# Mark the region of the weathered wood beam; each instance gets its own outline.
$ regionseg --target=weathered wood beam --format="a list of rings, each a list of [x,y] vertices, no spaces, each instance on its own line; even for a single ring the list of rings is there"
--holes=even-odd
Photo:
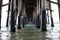
[[[10,4],[8,6],[8,13],[7,18],[6,27],[8,27],[9,16],[10,8]],[[10,2],[11,4],[11,0],[9,0],[9,4]]]
[[[50,11],[51,21],[51,27],[54,27],[53,19],[52,15],[52,11]]]
[[[7,4],[3,4],[2,7],[9,5],[11,3],[5,3]]]
[[[47,31],[46,26],[46,10],[42,10],[42,31]]]
[[[50,10],[51,22],[51,27],[54,27],[54,24],[52,14],[52,10]],[[49,1],[49,9],[51,9],[51,3]]]
[[[16,24],[18,12],[18,0],[15,0],[15,26]]]
[[[25,22],[23,17],[23,22],[22,27],[25,27]]]
[[[38,16],[36,20],[36,28],[40,29],[40,17]]]
[[[52,3],[60,5],[60,3],[52,1],[49,0],[50,3]]]
[[[22,8],[20,13],[22,14],[19,14],[23,16],[23,21],[22,19],[23,22],[22,27],[25,27],[25,18],[23,13],[22,13],[24,9],[24,5],[22,3]]]
[[[16,28],[21,29],[20,21],[20,17],[21,17],[19,14],[18,19],[18,27]]]
[[[38,15],[37,15],[36,24],[36,28],[40,29],[40,12],[39,15]],[[41,0],[37,0],[37,14],[38,14],[38,11],[40,11],[41,5]],[[38,6],[39,6],[39,7],[38,8]],[[38,9],[39,9],[40,10],[38,10]]]
[[[16,28],[21,29],[20,20],[22,10],[21,12],[20,10],[20,13],[18,17],[18,27]],[[18,0],[16,0],[16,12],[18,15]],[[22,8],[21,7],[21,9],[22,9]]]
[[[12,1],[11,12],[11,32],[15,32],[15,18],[14,7],[14,0],[10,0]]]
[[[1,27],[1,17],[2,5],[2,0],[0,0],[0,29]]]
[[[40,31],[44,31],[42,32],[47,31],[46,26],[46,10],[45,6],[46,0],[42,0],[42,30]]]
[[[59,15],[59,22],[60,20],[60,5],[58,5]],[[58,3],[60,3],[60,0],[58,0]]]

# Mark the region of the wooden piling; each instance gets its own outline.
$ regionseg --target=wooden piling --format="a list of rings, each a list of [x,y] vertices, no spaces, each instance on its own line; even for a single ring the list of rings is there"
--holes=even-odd
[[[9,4],[8,7],[8,13],[7,18],[6,27],[8,27],[9,15],[10,9],[10,5],[12,4]],[[9,3],[11,3],[11,0],[9,0]]]
[[[49,7],[50,11],[51,21],[51,27],[54,27],[53,17],[52,16],[52,11],[54,10],[51,10],[51,3],[49,1]]]
[[[60,22],[60,5],[59,6],[58,4],[59,15],[59,24]],[[60,0],[58,0],[58,3],[60,4]]]
[[[14,16],[15,18],[14,11],[14,0],[12,0],[11,12],[11,32],[15,32],[15,21]]]
[[[2,6],[2,0],[0,0],[0,30],[1,28],[1,18]]]
[[[46,26],[46,10],[45,6],[46,0],[42,0],[42,30],[40,31],[47,31]]]

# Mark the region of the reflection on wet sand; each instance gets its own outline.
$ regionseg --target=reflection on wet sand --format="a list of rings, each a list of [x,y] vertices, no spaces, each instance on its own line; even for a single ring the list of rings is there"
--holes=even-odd
[[[22,30],[18,30],[18,28],[15,33],[13,33],[9,32],[9,28],[2,27],[2,29],[0,31],[0,40],[60,40],[60,29],[58,28],[60,28],[58,24],[55,24],[56,26],[52,28],[48,26],[47,29],[49,30],[46,32],[42,32],[35,28],[36,27],[32,28],[27,27],[20,29]]]

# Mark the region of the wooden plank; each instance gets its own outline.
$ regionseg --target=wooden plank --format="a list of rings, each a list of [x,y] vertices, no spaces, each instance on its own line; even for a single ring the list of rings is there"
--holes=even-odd
[[[60,3],[51,1],[48,2],[53,3],[59,5],[60,5]]]

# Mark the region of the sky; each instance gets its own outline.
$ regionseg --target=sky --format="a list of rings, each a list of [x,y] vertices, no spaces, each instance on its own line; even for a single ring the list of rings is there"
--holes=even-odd
[[[51,6],[53,11],[54,10],[52,13],[54,22],[54,23],[58,23],[59,21],[58,9],[57,7],[59,7],[55,4],[52,4]],[[4,6],[6,7],[2,7],[2,17],[1,22],[1,26],[5,26],[6,24],[7,14],[8,6]],[[8,3],[8,0],[3,0],[3,4],[4,4]],[[55,0],[50,0],[53,1],[58,2]]]

